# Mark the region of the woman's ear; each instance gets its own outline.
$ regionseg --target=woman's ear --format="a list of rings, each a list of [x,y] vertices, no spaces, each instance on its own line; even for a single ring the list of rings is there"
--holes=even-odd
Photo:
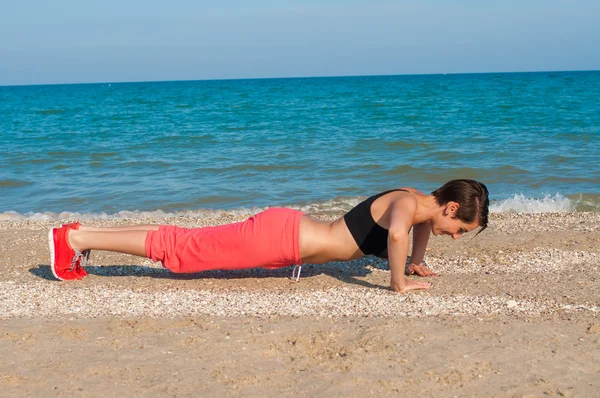
[[[451,201],[447,203],[445,208],[444,215],[449,215],[453,218],[456,218],[456,214],[459,208],[460,208],[460,204],[459,203],[454,201]]]

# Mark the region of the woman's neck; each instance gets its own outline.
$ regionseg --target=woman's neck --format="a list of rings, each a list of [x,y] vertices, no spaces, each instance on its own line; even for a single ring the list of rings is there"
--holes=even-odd
[[[417,203],[417,208],[415,214],[413,218],[413,224],[418,224],[431,221],[440,212],[441,208],[433,195],[416,195]]]

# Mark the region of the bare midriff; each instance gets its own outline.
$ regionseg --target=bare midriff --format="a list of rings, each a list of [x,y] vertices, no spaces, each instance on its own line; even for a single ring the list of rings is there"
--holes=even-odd
[[[304,263],[317,264],[333,261],[343,261],[350,260],[362,257],[363,253],[359,250],[342,217],[332,222],[320,220],[314,218],[307,215],[303,215],[300,222],[299,243],[301,256]]]

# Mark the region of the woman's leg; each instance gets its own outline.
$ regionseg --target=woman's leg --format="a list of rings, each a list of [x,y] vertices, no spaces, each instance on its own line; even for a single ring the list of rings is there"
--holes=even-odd
[[[88,250],[101,250],[117,252],[146,257],[145,244],[146,236],[148,230],[158,229],[158,226],[151,226],[147,229],[133,230],[127,229],[133,227],[126,227],[114,229],[110,228],[106,229],[102,229],[90,230],[84,227],[77,230],[69,230],[67,237],[70,246],[75,250],[81,252]]]
[[[139,231],[158,230],[160,225],[152,224],[147,224],[145,225],[122,226],[120,227],[95,227],[80,225],[78,230],[83,231],[108,232],[134,231]]]
[[[82,279],[88,273],[83,269],[89,256],[90,250],[94,249],[117,252],[146,257],[146,238],[149,233],[159,230],[159,225],[146,225],[111,228],[104,228],[84,227],[78,222],[66,224],[59,228],[53,228],[49,231],[48,239],[51,257],[51,269],[54,276],[60,280]]]

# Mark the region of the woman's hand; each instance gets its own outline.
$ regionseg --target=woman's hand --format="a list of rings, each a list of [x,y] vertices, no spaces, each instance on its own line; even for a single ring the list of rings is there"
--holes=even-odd
[[[422,264],[418,264],[410,263],[406,269],[406,274],[409,275],[413,275],[415,274],[422,277],[435,276],[437,276],[437,274],[430,270],[425,264],[421,263]]]
[[[428,282],[422,282],[404,278],[404,286],[402,286],[398,283],[391,282],[391,289],[397,292],[402,293],[413,290],[425,290],[431,288],[432,284]]]

